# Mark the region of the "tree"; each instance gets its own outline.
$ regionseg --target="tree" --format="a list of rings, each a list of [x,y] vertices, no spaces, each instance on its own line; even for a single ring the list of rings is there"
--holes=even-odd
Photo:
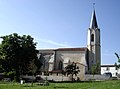
[[[99,65],[100,66],[98,62],[97,64],[93,64],[91,70],[91,72],[93,76],[93,78],[95,74],[100,74],[98,73],[99,69]]]
[[[118,60],[115,64],[116,68],[119,69],[120,67],[120,57],[116,52],[115,54],[118,59]]]
[[[20,36],[16,33],[14,33],[9,35],[3,36],[0,37],[2,40],[1,44],[0,45],[0,62],[2,66],[2,67],[6,72],[15,71],[17,79],[18,78],[19,78],[21,74],[26,74],[27,72],[28,71],[29,71],[27,66],[25,65],[29,65],[30,61],[32,61],[34,58],[36,62],[37,60],[38,62],[37,57],[38,50],[37,52],[35,45],[36,47],[36,43],[33,42],[34,39],[29,35],[26,35]]]
[[[77,64],[73,62],[73,63],[65,67],[65,72],[68,74],[66,75],[70,75],[71,73],[72,78],[72,82],[73,80],[73,75],[77,76],[78,72],[80,72],[79,67],[76,65]]]
[[[119,56],[116,52],[115,54],[118,60],[115,64],[115,66],[117,70],[117,72],[120,67],[120,54]]]
[[[92,76],[93,74],[92,85],[93,89],[94,89],[94,82],[93,84],[94,79],[94,75],[97,74],[98,74],[100,64],[99,66],[99,63],[95,64],[93,64],[91,70]]]
[[[32,73],[32,80],[31,84],[33,87],[33,84],[34,76],[37,70],[37,67],[34,62],[36,61],[34,60],[30,61],[30,64],[28,65],[29,71],[29,73]]]

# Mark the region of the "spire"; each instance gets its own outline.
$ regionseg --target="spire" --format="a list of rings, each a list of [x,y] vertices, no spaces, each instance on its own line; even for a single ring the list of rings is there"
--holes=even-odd
[[[96,16],[95,12],[95,8],[92,14],[91,20],[90,27],[91,28],[93,29],[98,28]]]

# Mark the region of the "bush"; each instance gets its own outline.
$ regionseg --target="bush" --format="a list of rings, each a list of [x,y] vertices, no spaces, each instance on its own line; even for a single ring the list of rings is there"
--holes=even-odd
[[[4,74],[6,78],[11,78],[9,79],[14,80],[15,76],[15,72],[13,71],[9,71],[11,72],[5,72]]]

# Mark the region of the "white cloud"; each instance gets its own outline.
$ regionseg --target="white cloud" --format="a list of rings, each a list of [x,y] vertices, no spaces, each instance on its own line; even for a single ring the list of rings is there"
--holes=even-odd
[[[68,45],[64,43],[58,43],[54,41],[50,40],[45,41],[50,44],[58,46],[67,47]]]
[[[51,45],[57,47],[55,46],[60,47],[72,47],[66,43],[68,42],[60,43],[50,40],[46,39],[41,39],[35,38],[35,42],[36,40],[38,42],[38,46],[40,42],[40,44],[46,44]],[[47,46],[47,48],[48,48],[48,47]]]

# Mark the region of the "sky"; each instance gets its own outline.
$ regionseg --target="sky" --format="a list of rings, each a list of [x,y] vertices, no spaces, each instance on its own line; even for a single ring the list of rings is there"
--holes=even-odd
[[[101,63],[104,64],[113,64],[118,61],[114,53],[116,52],[120,55],[120,42],[119,38],[120,30],[120,0],[0,0],[0,36],[8,35],[13,33],[17,33],[20,35],[30,35],[34,38],[34,42],[37,42],[37,49],[55,48],[78,47],[87,47],[87,31],[89,27],[92,13],[93,9],[93,4],[95,1],[95,8],[98,26],[99,26],[101,33]]]

